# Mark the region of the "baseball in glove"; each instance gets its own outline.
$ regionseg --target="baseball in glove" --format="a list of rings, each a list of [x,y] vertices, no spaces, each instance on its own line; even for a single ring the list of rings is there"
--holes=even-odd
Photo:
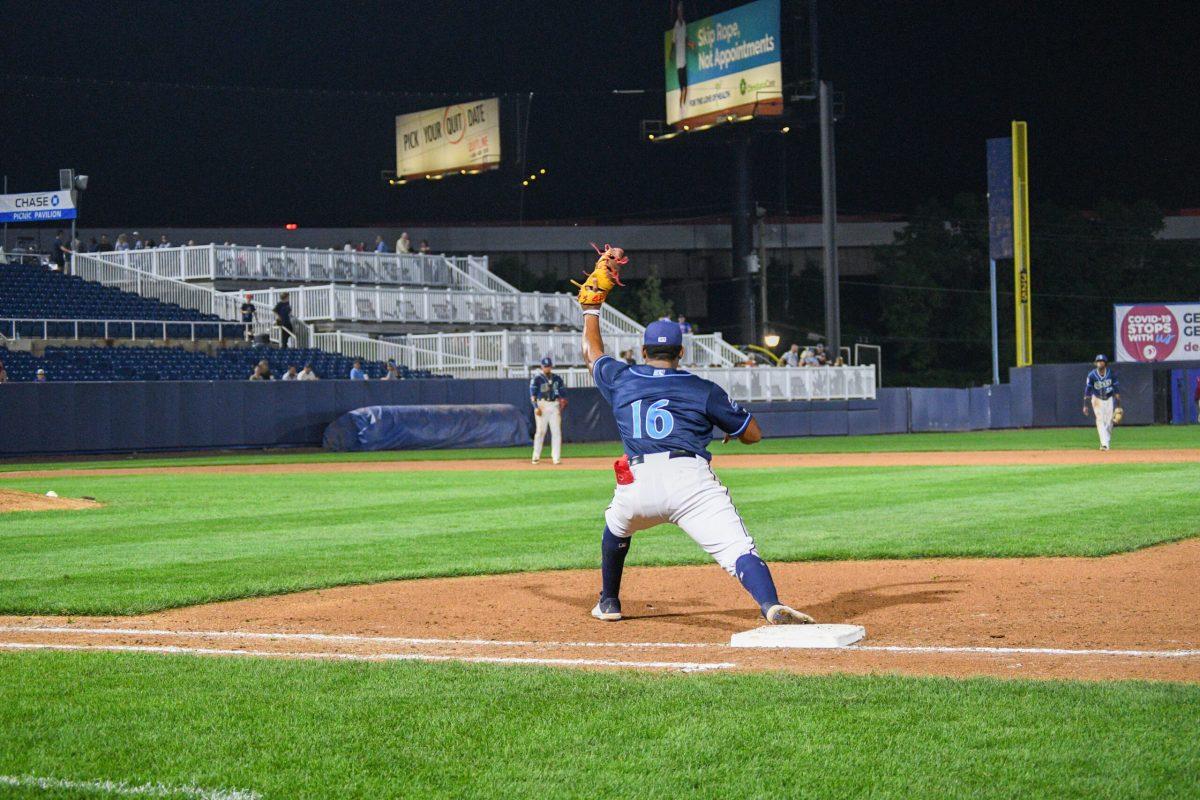
[[[1116,407],[1113,412],[1113,417],[1112,419],[1114,424],[1120,424],[1123,418],[1123,407]]]
[[[605,245],[603,250],[594,243],[590,243],[599,255],[594,268],[582,284],[576,281],[571,283],[579,288],[577,299],[581,306],[591,306],[603,304],[613,286],[623,286],[620,280],[620,268],[629,261],[622,248]]]

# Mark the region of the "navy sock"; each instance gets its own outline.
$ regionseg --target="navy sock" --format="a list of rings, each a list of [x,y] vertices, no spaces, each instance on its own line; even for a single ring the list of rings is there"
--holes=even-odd
[[[602,598],[618,598],[625,559],[629,551],[631,537],[619,537],[613,534],[606,525],[603,532],[602,543]]]
[[[777,591],[768,566],[757,554],[747,553],[738,558],[735,564],[736,576],[745,588],[759,605],[764,616],[770,607],[779,603]]]

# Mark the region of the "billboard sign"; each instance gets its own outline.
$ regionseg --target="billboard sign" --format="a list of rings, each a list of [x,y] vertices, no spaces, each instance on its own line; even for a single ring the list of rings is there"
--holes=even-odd
[[[1200,360],[1200,303],[1156,304],[1114,305],[1114,344],[1115,360],[1119,362],[1151,362]]]
[[[498,97],[476,102],[438,108],[396,116],[397,177],[405,179],[429,177],[465,170],[469,172],[499,167],[501,156],[499,106]]]
[[[780,34],[780,0],[761,0],[709,17],[690,22],[686,21],[686,5],[682,0],[675,5],[676,15],[673,27],[664,34],[664,67],[666,87],[666,120],[671,125],[703,124],[728,115],[782,114],[782,76]]]
[[[78,215],[71,190],[0,195],[0,222],[30,222],[74,219]]]

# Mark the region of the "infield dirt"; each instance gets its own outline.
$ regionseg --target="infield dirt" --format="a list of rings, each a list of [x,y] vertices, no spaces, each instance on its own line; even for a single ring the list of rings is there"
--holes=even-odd
[[[1200,681],[1200,541],[1190,540],[1123,555],[1099,558],[945,559],[772,564],[783,597],[823,622],[861,623],[869,633],[862,645],[905,649],[753,650],[728,648],[730,634],[762,624],[738,583],[715,566],[628,569],[622,591],[626,621],[599,623],[589,616],[599,581],[597,571],[583,570],[389,582],[206,605],[135,617],[0,618],[0,643],[205,648],[301,655],[386,656],[445,659],[619,660],[627,668],[647,662],[721,665],[736,670],[784,670],[799,673],[900,673],[918,675]],[[1038,648],[1047,652],[1002,652],[996,648]],[[913,651],[925,647],[960,648],[955,652]],[[104,635],[76,630],[114,629]],[[69,628],[52,632],[37,627]]]
[[[24,491],[0,489],[0,514],[9,512],[28,511],[39,511],[70,510],[92,508],[99,508],[101,504],[93,500],[57,497],[49,497],[45,495]]]

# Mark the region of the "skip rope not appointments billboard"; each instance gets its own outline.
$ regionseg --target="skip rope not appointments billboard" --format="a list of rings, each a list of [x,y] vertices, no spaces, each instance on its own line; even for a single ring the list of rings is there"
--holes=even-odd
[[[1143,304],[1114,306],[1114,349],[1117,362],[1151,362],[1200,360],[1200,303],[1182,304]]]
[[[433,177],[456,171],[476,172],[499,167],[501,156],[499,99],[493,98],[477,102],[443,107],[396,116],[397,177],[402,179]]]
[[[664,36],[664,58],[666,89],[666,119],[669,124],[704,123],[725,115],[782,114],[782,77],[780,35],[780,0],[761,0],[692,22],[686,22],[686,4],[681,0],[676,4],[674,25]]]

